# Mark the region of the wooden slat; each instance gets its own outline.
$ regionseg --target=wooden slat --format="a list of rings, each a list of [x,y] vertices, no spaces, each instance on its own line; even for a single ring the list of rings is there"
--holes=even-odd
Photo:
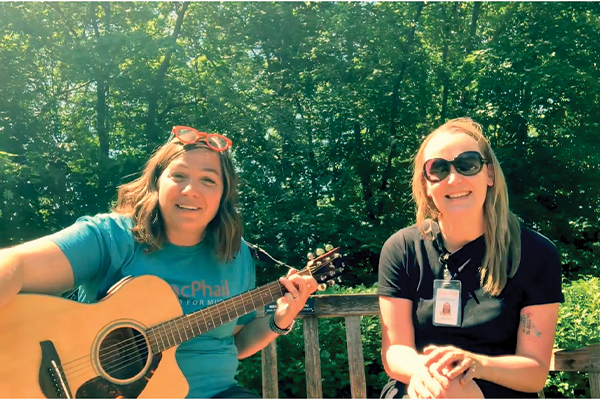
[[[278,388],[277,351],[276,339],[270,343],[261,351],[262,367],[262,378],[263,398],[275,399],[279,397]]]
[[[366,379],[365,374],[362,341],[360,326],[360,316],[349,316],[345,318],[347,345],[349,368],[352,398],[366,399]]]
[[[305,364],[307,393],[307,398],[322,398],[321,366],[320,361],[319,336],[318,329],[318,319],[314,316],[310,316],[304,319],[304,331],[305,353]]]
[[[573,350],[555,350],[551,361],[550,370],[553,371],[576,371],[600,373],[600,344],[596,344]]]
[[[591,398],[597,399],[600,398],[600,373],[594,372],[590,372],[589,375],[590,390],[591,392]]]
[[[305,318],[309,315],[314,315],[321,318],[338,317],[342,317],[354,315],[358,316],[367,315],[379,315],[378,295],[374,294],[356,294],[354,295],[326,295],[312,296],[314,299],[314,308],[315,312],[311,314],[299,314],[297,318]]]

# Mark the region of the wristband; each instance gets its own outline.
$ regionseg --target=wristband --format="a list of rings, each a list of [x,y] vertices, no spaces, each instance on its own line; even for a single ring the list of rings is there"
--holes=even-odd
[[[279,335],[287,335],[292,329],[294,325],[295,321],[294,319],[291,324],[285,329],[281,329],[281,328],[277,326],[274,320],[274,314],[272,314],[269,321],[269,328],[275,333]]]

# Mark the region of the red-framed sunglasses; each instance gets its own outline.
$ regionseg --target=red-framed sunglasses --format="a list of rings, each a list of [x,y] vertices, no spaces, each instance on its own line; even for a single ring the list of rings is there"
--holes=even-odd
[[[185,126],[174,126],[172,129],[171,135],[168,141],[169,142],[174,138],[176,138],[184,144],[193,144],[203,139],[208,147],[213,150],[221,152],[226,150],[232,146],[232,141],[223,135],[203,132],[201,132],[193,128]]]

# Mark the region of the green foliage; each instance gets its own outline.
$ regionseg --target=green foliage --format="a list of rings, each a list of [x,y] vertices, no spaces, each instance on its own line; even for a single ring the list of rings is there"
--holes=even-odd
[[[563,349],[574,349],[593,344],[600,343],[600,279],[596,277],[586,277],[588,278],[575,281],[564,289],[565,301],[560,308],[555,341],[555,347]],[[552,372],[547,381],[545,391],[546,397],[553,398],[591,398],[587,374],[579,372]]]
[[[566,281],[600,275],[600,174],[599,130],[600,124],[600,2],[174,2],[0,2],[0,247],[10,246],[62,229],[82,215],[108,211],[119,185],[136,177],[151,151],[167,137],[172,125],[189,125],[230,136],[240,178],[240,208],[245,222],[245,237],[291,265],[303,266],[305,253],[325,241],[345,248],[351,268],[346,285],[375,283],[380,246],[393,232],[414,222],[410,183],[413,157],[423,136],[448,118],[469,115],[481,123],[495,150],[506,176],[512,210],[559,246]],[[285,272],[260,265],[259,280],[271,280]]]

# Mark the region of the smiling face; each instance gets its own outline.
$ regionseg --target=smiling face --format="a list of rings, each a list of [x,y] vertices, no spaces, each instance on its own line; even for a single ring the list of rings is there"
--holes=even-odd
[[[443,181],[433,183],[425,181],[426,191],[440,213],[440,218],[459,218],[464,222],[463,217],[483,218],[483,208],[488,186],[493,186],[493,176],[489,167],[485,164],[481,171],[473,176],[460,175],[452,165],[450,173]],[[440,132],[431,138],[425,147],[423,155],[425,161],[434,158],[442,158],[450,161],[460,154],[467,151],[481,151],[477,142],[472,136],[464,133],[458,133]]]
[[[218,213],[224,186],[223,181],[223,174],[219,154],[211,150],[199,148],[183,153],[172,161],[162,173],[158,179],[159,205],[164,224],[167,237],[172,244],[183,246],[191,246],[200,242],[204,236],[208,225]]]
[[[451,311],[451,308],[450,303],[446,302],[443,304],[442,313],[442,314],[447,315],[449,315]]]

